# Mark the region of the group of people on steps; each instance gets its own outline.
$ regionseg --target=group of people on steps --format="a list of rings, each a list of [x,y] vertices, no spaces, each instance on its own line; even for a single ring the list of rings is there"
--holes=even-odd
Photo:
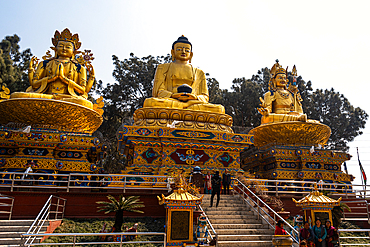
[[[329,218],[323,226],[320,219],[316,217],[315,225],[311,227],[308,221],[304,222],[304,226],[300,229],[299,234],[300,247],[338,247],[338,234],[335,228],[331,224],[331,220],[330,222]],[[282,220],[279,220],[275,230],[275,235],[288,235],[288,233],[283,229],[284,223]]]

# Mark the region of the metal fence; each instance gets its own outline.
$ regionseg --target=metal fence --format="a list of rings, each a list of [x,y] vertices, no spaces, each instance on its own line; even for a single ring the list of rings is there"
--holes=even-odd
[[[4,214],[8,215],[8,220],[11,220],[13,208],[14,202],[14,197],[9,196],[2,194],[0,194],[0,205],[1,209],[0,214]]]
[[[252,187],[256,186],[262,188],[264,193],[273,195],[277,196],[282,195],[293,194],[302,195],[307,194],[314,190],[315,186],[320,190],[324,190],[330,192],[331,194],[341,196],[347,198],[355,196],[360,196],[364,197],[368,194],[370,199],[370,193],[364,193],[366,192],[370,192],[370,184],[366,188],[362,185],[351,184],[337,183],[331,183],[323,181],[322,183],[315,181],[308,181],[286,180],[279,180],[257,179],[248,179],[246,185]]]
[[[62,198],[51,195],[48,199],[32,224],[26,233],[28,237],[25,238],[22,242],[26,246],[31,246],[36,239],[39,233],[42,229],[45,223],[46,222],[50,220],[62,220],[64,216],[65,206],[67,200]]]
[[[153,190],[169,190],[169,181],[168,176],[140,175],[102,174],[85,174],[81,173],[61,174],[31,173],[7,172],[0,172],[0,188],[8,188],[11,192],[17,189],[42,189],[46,190],[55,189],[68,192],[74,189],[95,189],[104,191],[108,189],[123,190],[124,194],[128,189],[145,190],[149,188]]]
[[[338,229],[339,236],[339,240],[340,246],[370,246],[370,229]],[[345,233],[365,233],[366,236],[341,236],[341,232],[342,234]],[[355,241],[358,240],[360,241],[357,243],[345,243],[347,242],[346,240],[355,240]]]
[[[22,242],[21,246],[53,246],[63,246],[68,245],[72,246],[81,245],[118,245],[121,247],[125,244],[160,244],[166,247],[166,233],[162,232],[121,232],[119,233],[47,233],[31,234],[27,233],[22,235]],[[31,243],[27,244],[25,239],[30,238],[40,238],[45,236],[52,237],[71,237],[71,242],[47,243]],[[125,242],[124,236],[163,236],[163,240],[159,241],[129,241]],[[117,241],[101,241],[85,242],[81,242],[76,238],[81,237],[86,237],[88,236],[99,237],[106,236],[104,237],[110,236],[114,237]]]
[[[257,215],[258,219],[262,218],[272,229],[275,229],[277,220],[282,220],[289,229],[288,233],[292,238],[294,242],[299,243],[296,237],[300,233],[292,226],[283,218],[269,206],[259,197],[238,179],[235,179],[236,184],[234,189],[241,197],[250,207]]]

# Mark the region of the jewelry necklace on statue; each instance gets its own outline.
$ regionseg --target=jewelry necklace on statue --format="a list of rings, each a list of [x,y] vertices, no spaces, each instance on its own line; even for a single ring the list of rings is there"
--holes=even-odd
[[[277,90],[277,91],[280,95],[282,98],[287,99],[289,98],[289,92],[282,92],[281,90]]]

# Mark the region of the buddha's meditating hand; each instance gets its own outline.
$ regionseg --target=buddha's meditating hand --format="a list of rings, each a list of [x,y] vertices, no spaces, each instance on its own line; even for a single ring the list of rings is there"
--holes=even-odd
[[[220,113],[225,113],[224,106],[208,103],[209,97],[205,74],[202,70],[193,67],[190,63],[193,55],[192,46],[186,37],[183,36],[178,38],[178,40],[173,43],[171,51],[173,62],[159,65],[156,71],[153,88],[152,97],[145,100],[143,108],[150,107],[182,109],[186,109],[200,111]],[[181,91],[182,88],[189,88],[191,90]]]
[[[52,41],[54,47],[50,47],[55,51],[55,56],[51,58],[51,55],[43,57],[45,60],[38,64],[36,71],[37,59],[32,57],[29,68],[29,79],[31,86],[27,89],[25,93],[18,92],[11,95],[11,98],[39,98],[54,99],[66,101],[79,104],[87,107],[92,108],[92,103],[87,100],[87,94],[90,90],[93,84],[95,76],[94,71],[91,65],[89,65],[89,71],[90,77],[87,81],[87,73],[85,67],[74,59],[81,45],[78,34],[72,35],[70,31],[66,28],[61,34],[57,30]]]

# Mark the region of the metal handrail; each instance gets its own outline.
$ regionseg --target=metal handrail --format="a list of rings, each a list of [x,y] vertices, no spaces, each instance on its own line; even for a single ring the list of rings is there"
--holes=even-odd
[[[290,229],[292,233],[293,231],[298,237],[298,231],[292,226],[283,218],[268,205],[260,198],[246,186],[240,181],[241,180],[236,179],[234,180],[238,182],[237,186],[241,185],[242,186],[242,190],[243,195],[238,191],[234,189],[242,198],[243,200],[249,204],[250,208],[256,212],[257,214],[258,220],[261,216],[264,221],[266,221],[274,230],[276,226],[276,219],[282,220]],[[273,213],[274,218],[267,212],[262,208],[260,204],[262,204],[263,207],[267,208],[269,212]],[[294,242],[299,243],[297,239],[289,232],[287,232],[292,238]],[[253,196],[257,199],[257,201],[253,200],[245,191],[246,190]],[[265,216],[269,217],[273,222],[273,226],[271,223],[268,219],[265,218]],[[257,209],[253,206],[257,205]],[[246,196],[249,200],[245,199]],[[249,202],[250,199],[252,203]]]
[[[124,244],[141,244],[152,243],[159,244],[163,243],[163,246],[166,247],[166,233],[162,232],[121,232],[117,233],[53,233],[31,234],[22,234],[22,241],[21,246],[46,246],[44,245],[50,246],[73,245],[71,246],[79,245],[85,245],[108,244],[120,244],[121,247]],[[60,237],[64,236],[68,236],[73,237],[73,242],[63,243],[32,243],[26,244],[24,239],[27,237],[43,237],[45,236]],[[77,242],[77,237],[84,236],[117,236],[118,234],[120,237],[120,242]],[[149,236],[158,235],[164,235],[164,241],[135,241],[123,242],[123,236],[127,235],[151,235]]]
[[[366,214],[368,221],[369,224],[370,222],[370,217],[369,206],[369,202],[366,200],[356,200],[354,201],[343,201],[347,204],[348,203],[362,203],[366,204],[366,213],[359,213],[347,212],[343,211],[343,220],[350,220],[350,218],[346,218],[346,214],[364,214],[362,215]]]
[[[207,223],[210,227],[215,236],[216,243],[216,247],[218,247],[218,235],[214,228],[209,220],[208,216],[207,215],[204,211],[202,207],[200,206],[202,205],[198,205],[199,209],[202,211],[204,216],[206,217]],[[211,236],[209,229],[207,229],[209,235]]]
[[[5,200],[11,200],[11,201],[10,205],[9,203],[0,203],[0,207],[10,207],[10,211],[0,211],[1,214],[8,214],[9,216],[8,215],[8,220],[11,220],[12,212],[14,204],[14,199],[15,199],[14,197],[5,195],[0,193],[0,199]]]
[[[144,184],[148,184],[151,186],[157,186],[150,189],[157,190],[167,190],[167,186],[169,182],[168,176],[140,175],[128,175],[116,174],[112,175],[108,174],[94,174],[82,173],[60,174],[27,173],[28,177],[24,179],[20,178],[26,173],[14,172],[0,172],[1,181],[0,187],[10,187],[10,191],[14,191],[14,188],[32,188],[55,189],[61,189],[68,192],[72,189],[78,188],[79,189],[120,189],[125,193],[127,189],[147,189],[139,185]],[[134,181],[129,178],[138,178],[136,177],[147,178],[151,178],[156,181]],[[57,179],[34,179],[33,176],[39,177],[42,176],[52,176]],[[100,180],[86,180],[86,177],[99,177]],[[106,186],[106,183],[111,183],[111,186]],[[26,181],[28,185],[21,184]],[[77,185],[82,183],[86,183],[86,185]],[[118,180],[112,180],[112,177],[116,178]],[[5,176],[9,176],[9,178],[5,178]]]
[[[340,247],[341,246],[370,246],[370,243],[366,242],[368,243],[341,243],[340,239],[370,239],[369,236],[363,237],[356,237],[352,236],[346,237],[341,237],[340,234],[342,232],[368,232],[370,235],[370,229],[338,229],[339,239],[338,239]]]
[[[37,236],[32,237],[31,235],[38,235],[43,226],[46,221],[50,220],[50,215],[51,213],[55,213],[55,219],[53,220],[63,219],[64,216],[65,206],[67,200],[53,195],[50,195],[48,199],[39,213],[31,225],[26,234],[30,235],[24,242],[28,247],[29,245],[27,244],[32,244],[35,240]],[[52,206],[56,206],[56,210],[55,211],[51,211]],[[53,199],[57,199],[57,204],[53,203]],[[60,213],[62,217],[58,218],[58,216]],[[63,204],[60,204],[60,201],[63,201]],[[61,207],[62,211],[58,211]]]

